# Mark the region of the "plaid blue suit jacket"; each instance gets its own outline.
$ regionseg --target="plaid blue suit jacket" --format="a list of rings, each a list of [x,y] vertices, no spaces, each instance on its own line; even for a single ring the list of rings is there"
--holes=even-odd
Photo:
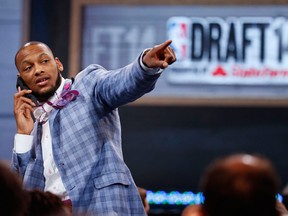
[[[50,114],[49,121],[52,139],[53,155],[65,187],[73,204],[73,209],[76,213],[85,212],[97,215],[145,215],[142,203],[136,186],[129,170],[123,160],[121,142],[121,133],[120,122],[117,107],[135,100],[153,89],[156,81],[160,75],[150,75],[142,69],[137,58],[135,62],[123,68],[111,71],[107,71],[102,67],[98,65],[90,65],[76,76],[72,89],[79,90],[79,95],[76,100],[72,101],[61,110],[54,109]],[[43,174],[43,163],[41,145],[37,144],[36,139],[36,125],[32,133],[34,136],[34,148],[29,152],[22,154],[17,154],[13,153],[13,161],[12,165],[15,170],[23,176],[24,188],[31,189],[37,188],[44,189],[45,180]]]

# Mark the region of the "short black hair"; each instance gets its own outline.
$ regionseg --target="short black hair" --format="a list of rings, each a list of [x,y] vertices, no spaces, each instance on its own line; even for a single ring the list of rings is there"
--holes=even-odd
[[[280,179],[270,161],[266,158],[262,156],[255,156],[244,154],[239,154],[218,159],[208,167],[201,181],[203,194],[205,198],[204,205],[204,209],[208,212],[209,216],[251,216],[249,215],[274,216],[279,215],[276,209],[276,196],[280,186]],[[245,159],[247,159],[248,163],[245,163]],[[249,165],[249,160],[252,161]]]
[[[21,47],[20,47],[18,51],[16,53],[14,59],[14,63],[17,69],[18,69],[17,64],[17,57],[20,52],[25,48],[32,45],[42,45],[46,47],[51,53],[54,56],[52,51],[48,45],[42,42],[38,41],[31,41],[26,43]]]
[[[2,161],[0,161],[0,204],[1,202],[0,209],[0,215],[4,215],[15,216],[23,215],[26,211],[26,194],[22,188],[22,183],[19,176],[17,174],[12,172],[6,164]]]

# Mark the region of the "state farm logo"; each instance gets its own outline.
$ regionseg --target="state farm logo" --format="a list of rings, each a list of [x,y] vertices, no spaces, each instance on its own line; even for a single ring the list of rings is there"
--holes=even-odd
[[[176,53],[177,57],[177,61],[171,68],[169,75],[169,82],[180,83],[194,83],[196,82],[216,84],[279,84],[288,83],[288,75],[287,71],[288,63],[288,22],[286,18],[282,17],[229,17],[225,18],[215,17],[209,17],[205,18],[197,17],[171,17],[167,22],[167,37],[173,40],[172,46]]]
[[[220,66],[219,66],[215,69],[216,70],[212,72],[212,75],[215,76],[227,76],[227,74],[225,70]]]

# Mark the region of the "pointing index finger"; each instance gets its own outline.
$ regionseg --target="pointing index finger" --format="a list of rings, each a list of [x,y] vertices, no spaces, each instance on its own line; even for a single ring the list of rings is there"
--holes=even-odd
[[[156,50],[165,50],[172,42],[172,40],[168,40],[163,43],[154,47]]]

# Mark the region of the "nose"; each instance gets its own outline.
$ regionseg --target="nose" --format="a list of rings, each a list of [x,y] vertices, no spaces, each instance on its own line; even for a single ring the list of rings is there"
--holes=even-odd
[[[39,74],[43,73],[43,67],[39,64],[35,64],[35,75],[39,75]]]

